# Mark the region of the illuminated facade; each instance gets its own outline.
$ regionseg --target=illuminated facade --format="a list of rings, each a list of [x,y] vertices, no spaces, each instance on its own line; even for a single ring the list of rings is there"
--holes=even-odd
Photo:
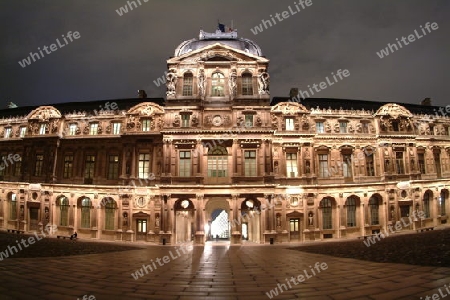
[[[353,237],[371,234],[410,216],[416,210],[425,212],[426,218],[412,222],[408,229],[445,223],[449,212],[450,146],[450,118],[436,115],[431,106],[331,99],[304,99],[299,103],[278,97],[270,99],[268,61],[254,42],[238,37],[236,32],[201,33],[199,38],[182,42],[168,62],[166,99],[147,98],[143,90],[138,98],[80,103],[69,103],[31,108],[16,108],[0,111],[0,152],[2,164],[0,168],[0,229],[40,230],[48,224],[57,225],[59,235],[68,235],[75,231],[81,239],[128,240],[171,244],[191,240],[200,244],[212,238],[229,239],[233,245],[246,241],[259,243],[286,242]],[[18,153],[20,160],[12,159]]]

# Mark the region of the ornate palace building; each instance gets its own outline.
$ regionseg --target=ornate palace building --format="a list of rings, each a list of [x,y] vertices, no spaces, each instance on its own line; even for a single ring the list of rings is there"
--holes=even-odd
[[[257,243],[284,242],[356,237],[378,232],[403,219],[410,230],[446,223],[449,207],[450,165],[450,118],[434,113],[437,108],[425,103],[419,105],[331,99],[309,98],[298,101],[293,97],[269,97],[269,60],[263,56],[260,47],[250,40],[238,37],[236,31],[209,33],[201,31],[199,38],[182,42],[168,61],[167,98],[149,98],[140,90],[138,98],[61,104],[49,106],[11,108],[0,111],[0,230],[16,229],[28,232],[41,231],[49,225],[57,225],[57,235],[68,235],[76,231],[81,239],[123,240],[173,244],[191,240],[199,244],[216,237],[237,244],[247,241]],[[425,218],[409,221],[416,211],[423,211]]]

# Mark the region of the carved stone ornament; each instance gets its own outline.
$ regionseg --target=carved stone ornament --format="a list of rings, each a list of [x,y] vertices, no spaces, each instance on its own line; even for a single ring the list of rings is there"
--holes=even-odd
[[[281,113],[284,115],[294,115],[298,113],[310,113],[306,107],[299,103],[291,102],[281,102],[271,108],[271,113]]]

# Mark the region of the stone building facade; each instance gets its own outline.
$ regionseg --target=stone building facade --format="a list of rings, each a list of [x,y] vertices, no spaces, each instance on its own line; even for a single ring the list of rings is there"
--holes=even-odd
[[[380,231],[401,220],[407,220],[417,211],[423,211],[426,218],[413,220],[405,230],[447,223],[450,169],[450,118],[436,114],[435,106],[314,98],[297,100],[287,97],[270,97],[269,61],[254,42],[237,36],[236,31],[209,33],[201,31],[199,38],[182,42],[168,62],[166,99],[149,98],[140,90],[139,98],[57,104],[50,106],[12,108],[0,111],[0,229],[39,231],[49,225],[57,225],[57,235],[68,235],[75,231],[81,239],[123,240],[173,244],[191,240],[200,245],[213,238],[228,239],[233,245],[248,241],[257,243],[284,242],[356,237]]]

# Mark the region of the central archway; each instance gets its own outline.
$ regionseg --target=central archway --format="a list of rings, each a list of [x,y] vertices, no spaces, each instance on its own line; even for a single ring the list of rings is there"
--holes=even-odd
[[[217,240],[230,240],[230,207],[229,203],[227,199],[223,197],[214,197],[209,200],[206,204],[205,209],[205,235],[206,241]]]

